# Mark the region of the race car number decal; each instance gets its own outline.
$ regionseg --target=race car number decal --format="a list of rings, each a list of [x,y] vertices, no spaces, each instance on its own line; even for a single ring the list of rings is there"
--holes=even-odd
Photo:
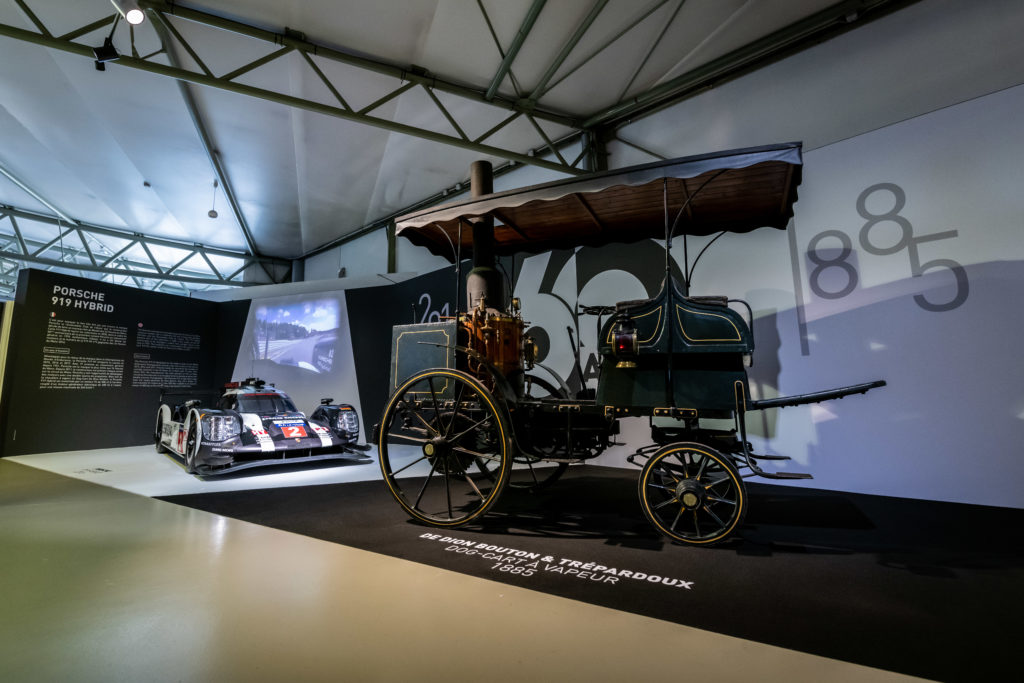
[[[281,428],[283,435],[287,438],[293,438],[306,437],[307,434],[303,426],[299,425],[282,425]]]

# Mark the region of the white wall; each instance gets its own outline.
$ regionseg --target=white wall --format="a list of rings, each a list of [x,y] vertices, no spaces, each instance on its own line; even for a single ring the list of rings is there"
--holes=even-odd
[[[1023,508],[1024,368],[1016,348],[1024,330],[1017,302],[1024,297],[1024,129],[1019,122],[1024,103],[1024,2],[926,0],[626,127],[619,135],[668,157],[803,139],[806,169],[794,220],[787,232],[765,229],[719,240],[696,269],[694,293],[724,294],[749,300],[756,313],[757,350],[750,380],[760,396],[796,394],[882,378],[890,385],[864,396],[751,416],[752,439],[757,450],[793,456],[787,469],[813,473],[809,487]],[[552,332],[550,363],[564,377],[571,372],[571,355],[563,331],[571,318],[556,298],[535,291],[550,257],[546,253],[526,260],[516,293],[523,299],[525,317]],[[554,292],[570,303],[607,303],[644,296],[636,278],[614,268],[594,279],[583,292],[576,292],[573,260],[560,270]],[[623,421],[625,446],[612,449],[597,462],[623,466],[625,454],[648,440],[643,420]],[[630,146],[612,144],[612,168],[653,160]],[[501,186],[545,181],[508,175]],[[587,320],[581,327],[586,351],[594,347]],[[841,264],[819,270],[813,259],[827,264],[842,256]],[[827,296],[843,289],[852,275],[857,281],[841,296]],[[894,212],[895,191],[906,201]],[[365,265],[375,262],[368,242]],[[703,243],[693,240],[691,254]]]
[[[758,347],[750,378],[760,395],[796,394],[882,378],[890,385],[869,394],[813,406],[770,411],[752,422],[756,449],[794,457],[787,469],[815,474],[807,486],[898,496],[1023,507],[1024,369],[1015,346],[1024,328],[1015,301],[1024,296],[1024,133],[1019,117],[1024,108],[1024,3],[996,0],[968,3],[928,0],[624,128],[619,135],[668,157],[800,139],[805,140],[805,169],[794,221],[786,233],[764,228],[749,235],[723,237],[706,255],[696,271],[694,294],[725,294],[750,300],[757,317]],[[555,293],[588,304],[604,292],[630,299],[639,283],[621,271],[577,294],[572,261],[564,269]],[[529,319],[563,331],[565,314],[538,294],[520,290]],[[612,145],[612,167],[652,161],[650,157],[624,145]],[[569,373],[567,342],[562,342],[551,360],[564,375]],[[624,424],[632,447],[644,443],[644,424]],[[601,456],[604,464],[622,464],[627,448]],[[816,266],[842,256],[843,239],[851,248],[842,265]],[[540,271],[547,256],[541,255],[525,266]],[[846,295],[830,299],[850,282],[851,273],[857,280]],[[906,201],[894,211],[897,193]],[[691,255],[704,243],[692,240]]]

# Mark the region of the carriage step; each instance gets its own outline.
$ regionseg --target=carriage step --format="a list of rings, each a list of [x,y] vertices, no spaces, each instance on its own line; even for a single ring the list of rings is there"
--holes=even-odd
[[[766,478],[784,480],[813,479],[812,475],[808,473],[800,473],[782,472],[774,473],[762,472],[758,475]]]
[[[758,460],[770,460],[775,461],[788,460],[792,460],[791,456],[778,455],[752,454],[751,455]]]

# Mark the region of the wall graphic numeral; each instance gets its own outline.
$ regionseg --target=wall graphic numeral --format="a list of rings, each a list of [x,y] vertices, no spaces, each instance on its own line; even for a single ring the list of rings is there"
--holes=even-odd
[[[429,293],[422,293],[418,301],[423,307],[423,313],[419,323],[435,322],[439,322],[441,318],[450,316],[448,301],[442,306],[440,310],[431,310],[432,299]]]
[[[918,245],[956,237],[959,231],[954,230],[915,236],[911,222],[900,213],[906,204],[906,194],[901,187],[893,183],[877,183],[862,191],[856,201],[856,210],[865,221],[858,235],[860,245],[866,253],[878,256],[887,256],[906,250],[912,277],[919,277],[930,270],[945,268],[951,272],[956,284],[955,294],[948,301],[934,302],[922,294],[914,295],[914,301],[924,310],[938,312],[953,310],[965,302],[969,293],[968,277],[962,265],[952,259],[938,259],[922,262]],[[858,284],[857,268],[849,260],[853,250],[852,239],[841,230],[829,229],[816,234],[808,245],[807,258],[816,265],[809,275],[810,289],[819,297],[825,299],[840,299],[853,292]],[[890,245],[880,245],[872,239],[874,228],[883,223],[896,225],[899,229],[899,239]],[[822,286],[821,279],[825,271],[840,268],[846,275],[846,284],[838,290],[829,290]],[[870,197],[877,194],[889,194],[892,200],[891,208],[886,212],[874,213],[867,206]],[[820,250],[821,242],[831,239],[839,240],[840,248],[837,254],[835,249]]]
[[[811,241],[808,248],[808,257],[816,266],[809,275],[811,289],[818,297],[826,299],[837,299],[842,298],[854,291],[858,282],[858,273],[855,267],[847,260],[852,252],[852,241],[846,234],[838,230],[828,230],[818,233]],[[837,291],[828,291],[821,286],[820,280],[823,273],[830,268],[840,268],[847,275],[847,284]],[[830,238],[838,239],[842,247],[837,257],[824,257],[818,248],[821,241]]]

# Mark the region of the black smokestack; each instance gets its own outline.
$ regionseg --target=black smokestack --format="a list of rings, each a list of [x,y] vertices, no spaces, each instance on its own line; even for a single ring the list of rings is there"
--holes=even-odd
[[[467,294],[468,306],[471,311],[483,299],[487,308],[500,310],[504,310],[504,301],[503,282],[496,268],[493,217],[486,216],[472,220],[473,229],[473,267],[467,278]],[[493,176],[491,162],[476,161],[471,164],[471,197],[476,198],[493,192]]]

